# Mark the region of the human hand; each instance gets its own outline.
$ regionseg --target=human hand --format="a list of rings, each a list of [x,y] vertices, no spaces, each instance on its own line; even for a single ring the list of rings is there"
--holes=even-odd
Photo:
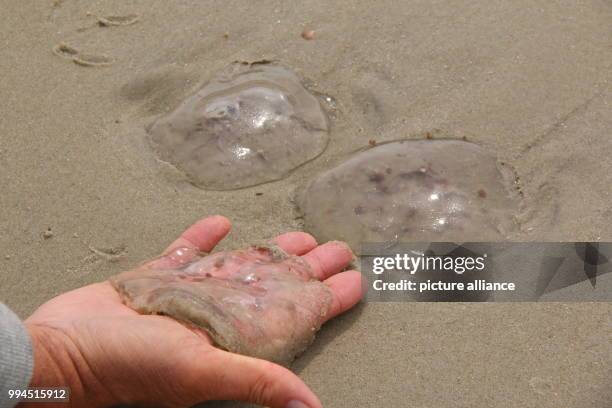
[[[25,322],[32,338],[35,358],[35,366],[31,387],[70,386],[72,406],[103,407],[121,403],[175,407],[189,406],[205,400],[240,400],[277,408],[320,408],[321,404],[318,399],[299,377],[283,367],[266,361],[227,352],[213,346],[209,337],[202,331],[188,327],[168,317],[151,315],[141,315],[123,304],[118,294],[107,281],[81,288],[56,297],[40,307]],[[353,258],[350,249],[339,243],[329,243],[319,246],[310,235],[300,232],[292,232],[277,236],[273,241],[287,253],[301,256],[332,291],[333,299],[326,321],[354,306],[362,297],[361,274],[356,271],[341,272]],[[164,256],[181,247],[191,248],[195,251],[210,252],[230,230],[230,222],[222,216],[213,216],[201,220],[188,229],[164,251],[164,255],[151,263],[172,262]]]

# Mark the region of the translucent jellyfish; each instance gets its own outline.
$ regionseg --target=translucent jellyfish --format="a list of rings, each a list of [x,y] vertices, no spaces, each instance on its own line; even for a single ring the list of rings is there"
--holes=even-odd
[[[313,341],[316,332],[322,324],[332,302],[332,294],[327,286],[315,278],[309,265],[299,257],[288,255],[277,246],[261,245],[242,250],[219,252],[203,257],[199,256],[169,268],[164,267],[164,259],[154,267],[147,265],[112,277],[111,282],[127,305],[143,314],[162,314],[196,326],[207,332],[215,344],[229,351],[277,362],[287,365]],[[189,250],[181,247],[165,259],[184,260]]]
[[[149,129],[152,144],[160,159],[170,163],[184,172],[195,185],[212,190],[225,190],[241,188],[280,179],[287,175],[294,169],[321,154],[327,146],[329,135],[328,119],[318,99],[305,89],[296,75],[288,69],[274,63],[234,63],[215,77],[195,94],[187,99],[171,113],[155,122]]]
[[[361,152],[334,168],[317,176],[298,197],[298,203],[304,215],[305,229],[323,241],[333,239],[348,241],[357,252],[362,242],[430,242],[447,241],[454,242],[500,240],[513,228],[517,199],[511,186],[513,173],[504,166],[499,165],[495,156],[473,143],[454,140],[420,140],[385,143]]]

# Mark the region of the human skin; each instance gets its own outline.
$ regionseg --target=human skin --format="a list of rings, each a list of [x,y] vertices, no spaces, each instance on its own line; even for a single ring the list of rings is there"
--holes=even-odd
[[[69,386],[71,390],[70,407],[107,407],[120,404],[173,407],[187,407],[206,400],[239,400],[275,408],[321,408],[321,402],[302,380],[288,369],[270,362],[228,352],[215,347],[206,333],[165,316],[141,315],[123,304],[118,294],[108,282],[101,282],[65,293],[44,304],[25,321],[32,340],[34,355],[34,371],[30,386],[35,387]],[[302,256],[315,273],[330,289],[334,297],[326,321],[354,306],[363,296],[360,272],[344,270],[354,257],[348,246],[337,241],[319,245],[311,235],[301,232],[290,232],[276,237],[273,242],[290,254]],[[161,257],[149,262],[149,266],[170,265],[177,261],[165,256],[177,248],[191,248],[193,254],[211,251],[230,230],[230,222],[222,216],[212,216],[201,220],[189,228],[165,250]],[[56,406],[67,407],[65,403]]]

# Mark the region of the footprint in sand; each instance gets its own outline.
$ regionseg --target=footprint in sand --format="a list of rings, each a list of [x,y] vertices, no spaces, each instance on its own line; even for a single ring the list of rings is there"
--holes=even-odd
[[[76,48],[64,43],[60,43],[54,46],[52,50],[54,54],[60,57],[71,60],[78,65],[90,67],[99,67],[110,66],[115,62],[113,58],[102,54],[92,54],[82,53]]]
[[[533,377],[529,380],[529,384],[532,391],[539,395],[547,395],[553,392],[553,386],[550,380],[540,377]]]
[[[52,50],[55,55],[68,59],[79,65],[89,67],[102,67],[111,65],[116,61],[112,58],[103,54],[93,54],[80,52],[77,48],[62,42],[54,46]],[[134,24],[139,21],[140,16],[136,14],[129,14],[121,16],[117,15],[103,16],[98,16],[96,24],[101,27],[125,26]]]
[[[74,63],[82,66],[93,67],[109,66],[114,63],[114,59],[104,55],[84,54],[78,54],[72,59]]]
[[[130,14],[123,16],[98,16],[97,21],[98,25],[102,27],[121,26],[131,25],[139,21],[140,16],[136,14]]]

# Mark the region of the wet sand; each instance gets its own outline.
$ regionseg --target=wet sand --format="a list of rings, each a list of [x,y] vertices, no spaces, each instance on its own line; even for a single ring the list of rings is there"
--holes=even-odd
[[[612,240],[612,4],[602,0],[542,2],[518,1],[313,2],[248,1],[199,2],[42,0],[2,2],[0,77],[0,264],[2,268],[0,299],[25,317],[46,299],[67,290],[106,278],[160,252],[183,229],[202,215],[220,213],[232,218],[235,227],[223,247],[235,247],[288,230],[301,228],[301,220],[291,200],[297,187],[373,139],[379,141],[426,136],[463,138],[484,145],[515,168],[524,199],[519,240]],[[328,407],[608,407],[612,401],[611,303],[554,304],[367,304],[325,326],[312,348],[293,366]],[[196,189],[171,168],[157,161],[145,141],[145,126],[196,90],[201,83],[233,60],[275,59],[295,69],[310,87],[336,99],[330,144],[324,154],[281,181],[231,192],[213,192]],[[113,62],[105,67],[82,66],[51,51],[60,42],[75,48],[90,61]],[[124,26],[98,26],[96,16],[139,14],[139,22]],[[301,38],[304,28],[315,32],[313,40]]]

